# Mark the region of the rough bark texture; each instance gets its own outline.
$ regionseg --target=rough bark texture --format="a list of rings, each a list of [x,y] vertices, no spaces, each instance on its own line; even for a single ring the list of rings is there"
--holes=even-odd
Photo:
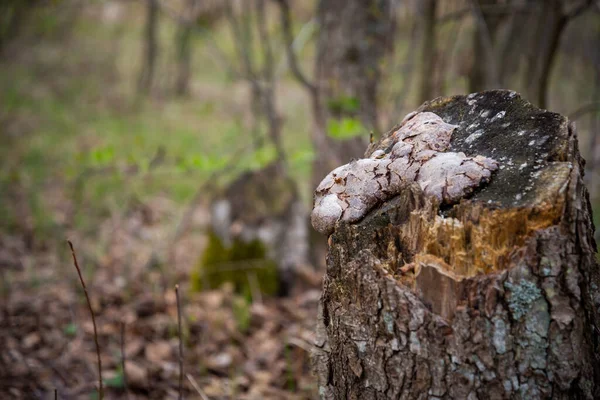
[[[379,205],[358,223],[339,222],[329,240],[329,250],[318,324],[315,363],[322,398],[357,399],[399,398],[404,399],[475,399],[600,398],[600,359],[599,336],[600,278],[596,262],[590,206],[582,179],[583,167],[573,126],[561,115],[537,109],[511,91],[492,91],[471,95],[440,98],[424,104],[418,111],[433,111],[447,123],[457,125],[448,151],[463,152],[468,156],[483,155],[501,163],[491,182],[457,204],[440,208],[436,199],[425,196],[419,186],[410,182],[398,196]]]

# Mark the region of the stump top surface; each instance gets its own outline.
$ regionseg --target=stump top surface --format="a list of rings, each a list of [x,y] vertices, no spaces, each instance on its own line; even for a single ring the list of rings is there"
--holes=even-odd
[[[471,199],[504,207],[514,207],[531,205],[538,202],[540,197],[545,197],[550,186],[560,185],[567,178],[569,168],[567,156],[568,140],[568,119],[560,114],[537,108],[525,100],[516,92],[504,90],[495,90],[484,92],[448,97],[441,97],[425,103],[417,111],[433,111],[446,122],[460,126],[453,134],[449,151],[464,152],[467,156],[482,155],[492,158],[500,163],[500,168],[494,174],[489,184],[484,186],[473,195]]]

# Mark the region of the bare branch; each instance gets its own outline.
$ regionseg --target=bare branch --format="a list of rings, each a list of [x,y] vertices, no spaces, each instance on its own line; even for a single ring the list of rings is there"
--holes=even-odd
[[[177,306],[178,326],[179,351],[179,399],[182,400],[183,398],[183,350],[182,333],[181,312],[181,308],[179,290],[179,285],[175,285],[176,301]]]
[[[235,46],[242,63],[244,71],[242,75],[249,81],[254,82],[253,85],[257,85],[252,59],[250,54],[251,50],[248,46],[251,42],[249,38],[244,39],[244,35],[240,29],[240,24],[235,15],[231,1],[232,0],[225,0],[225,13],[233,35]]]
[[[126,325],[125,321],[121,321],[120,328],[120,333],[121,355],[121,363],[122,371],[123,375],[124,389],[127,395],[127,398],[130,399],[131,395],[129,391],[127,378],[126,367],[126,356],[124,347],[125,339],[125,329]]]
[[[315,85],[308,80],[302,72],[299,67],[297,58],[292,45],[293,43],[293,37],[291,25],[290,7],[287,0],[274,0],[279,4],[282,30],[289,66],[296,79],[311,93],[315,93],[317,89]]]
[[[209,400],[209,398],[208,397],[200,387],[194,378],[188,373],[186,376],[194,388],[198,393],[200,396],[202,400]]]
[[[230,75],[235,76],[241,75],[230,61],[224,51],[220,48],[210,30],[195,23],[191,18],[181,15],[175,10],[164,0],[157,0],[161,12],[162,12],[172,19],[178,24],[192,28],[208,38],[210,47],[215,56],[227,70]]]
[[[536,7],[536,5],[510,4],[483,4],[479,6],[483,13],[487,15],[506,15],[516,13],[528,13],[533,11]],[[467,7],[465,8],[451,12],[438,18],[436,22],[439,24],[444,24],[453,21],[461,19],[468,16],[472,12],[472,7]]]
[[[583,116],[588,113],[597,111],[596,112],[600,111],[600,102],[590,102],[592,103],[585,104],[581,106],[572,112],[568,114],[569,119],[574,120],[575,120]]]
[[[594,4],[592,0],[584,0],[582,3],[566,14],[565,15],[566,18],[570,20],[571,19],[578,17],[580,15],[590,7]]]
[[[91,315],[93,325],[94,335],[94,339],[96,348],[98,368],[99,380],[99,399],[102,400],[103,398],[103,393],[102,368],[100,352],[100,348],[98,340],[97,329],[95,318],[95,316],[87,290],[76,256],[74,248],[72,242],[68,240],[68,243],[71,250],[73,260],[86,298],[88,307]]]

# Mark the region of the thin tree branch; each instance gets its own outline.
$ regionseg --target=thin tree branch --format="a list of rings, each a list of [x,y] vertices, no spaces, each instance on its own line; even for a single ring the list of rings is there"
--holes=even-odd
[[[228,58],[224,51],[220,48],[210,30],[195,23],[192,18],[181,15],[166,2],[163,0],[157,0],[161,12],[162,12],[172,19],[178,24],[192,28],[208,38],[210,46],[216,58],[220,60],[221,64],[224,65],[230,75],[235,76],[240,75],[233,64],[234,63],[229,62]]]
[[[100,352],[100,348],[98,340],[97,329],[94,312],[91,303],[84,280],[82,276],[80,268],[77,261],[76,254],[72,242],[68,239],[68,243],[71,250],[73,261],[77,271],[87,302],[88,307],[91,315],[93,325],[94,335],[94,339],[96,348],[98,368],[99,380],[99,399],[102,400],[104,396],[103,389],[102,372],[102,368]]]
[[[585,104],[581,106],[572,112],[568,114],[568,118],[572,120],[575,120],[583,116],[588,113],[596,111],[600,111],[600,102],[590,102],[592,103]]]
[[[532,12],[538,6],[531,4],[532,5],[512,4],[501,5],[499,4],[480,5],[481,11],[486,14],[506,15],[519,12],[526,13]],[[438,18],[435,23],[443,24],[467,17],[472,11],[472,7],[468,7],[451,12]]]
[[[179,400],[183,400],[183,350],[182,333],[181,310],[179,290],[179,284],[175,285],[176,301],[177,306],[178,326],[179,351]]]
[[[131,395],[129,391],[127,376],[126,369],[126,363],[125,344],[124,346],[125,340],[125,329],[126,325],[125,321],[121,321],[120,326],[120,334],[121,356],[121,363],[122,371],[123,375],[124,389],[127,395],[127,398],[130,399]]]
[[[208,397],[200,387],[194,378],[188,373],[187,372],[186,376],[194,388],[198,393],[200,396],[202,400],[209,400],[209,398]]]
[[[282,28],[282,32],[284,37],[284,43],[290,69],[295,77],[311,94],[315,93],[317,89],[315,84],[310,82],[302,72],[299,67],[297,58],[293,48],[293,37],[291,25],[291,17],[289,4],[287,0],[275,0],[279,5]]]
[[[249,47],[248,48],[249,38],[244,39],[244,35],[240,30],[239,21],[236,19],[231,0],[225,0],[225,13],[231,29],[236,49],[242,62],[243,68],[243,76],[255,85],[258,85],[255,74]]]
[[[577,17],[580,15],[590,7],[594,4],[592,0],[585,0],[580,5],[576,7],[564,16],[569,20]]]

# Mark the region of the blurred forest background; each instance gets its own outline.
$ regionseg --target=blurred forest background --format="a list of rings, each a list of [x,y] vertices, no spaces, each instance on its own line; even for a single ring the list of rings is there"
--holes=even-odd
[[[362,154],[372,135],[376,139],[424,101],[440,96],[500,88],[515,90],[537,106],[567,115],[577,123],[581,150],[587,161],[587,182],[593,204],[600,208],[600,1],[583,0],[1,0],[0,7],[0,349],[0,393],[16,398],[47,398],[56,388],[60,398],[88,398],[96,393],[97,375],[93,329],[66,239],[74,243],[97,317],[106,396],[110,398],[155,398],[178,397],[178,330],[174,284],[181,284],[185,375],[184,390],[188,398],[316,398],[319,392],[309,367],[326,241],[311,230],[308,219],[314,187],[328,171]]]

